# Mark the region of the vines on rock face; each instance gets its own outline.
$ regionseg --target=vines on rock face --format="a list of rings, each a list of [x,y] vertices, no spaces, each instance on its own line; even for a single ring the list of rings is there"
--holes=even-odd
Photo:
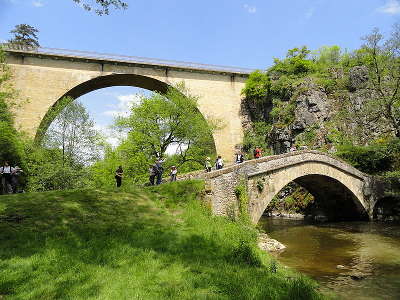
[[[239,219],[247,223],[250,222],[249,207],[249,199],[248,195],[247,186],[244,180],[243,180],[236,186],[235,190],[235,194],[237,198],[238,202],[239,214]]]

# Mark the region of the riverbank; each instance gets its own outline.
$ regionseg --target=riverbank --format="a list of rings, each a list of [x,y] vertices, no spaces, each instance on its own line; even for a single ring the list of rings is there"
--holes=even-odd
[[[257,231],[250,225],[211,215],[208,208],[203,206],[200,199],[204,183],[195,181],[167,184],[152,188],[126,188],[119,190],[77,190],[0,196],[0,298],[9,299],[206,299],[322,299],[314,282],[277,264],[275,260],[257,247]]]

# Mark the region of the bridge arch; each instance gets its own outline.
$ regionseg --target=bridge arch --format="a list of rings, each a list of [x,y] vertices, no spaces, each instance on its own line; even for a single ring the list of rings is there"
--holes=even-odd
[[[35,136],[35,142],[40,143],[49,126],[57,116],[69,103],[86,94],[103,88],[119,86],[129,86],[136,87],[164,94],[170,89],[176,89],[174,86],[163,81],[147,76],[132,74],[107,74],[109,75],[100,76],[87,80],[73,87],[57,99],[54,103],[48,110],[41,121]],[[215,140],[213,136],[213,146],[215,150]],[[67,97],[72,101],[63,101]],[[198,113],[201,114],[201,113],[198,109]]]
[[[363,188],[363,178],[357,176],[344,171],[334,165],[319,161],[305,161],[300,163],[290,165],[270,171],[261,172],[249,177],[248,187],[249,189],[249,208],[251,217],[253,222],[257,223],[264,211],[273,199],[285,186],[291,182],[295,182],[309,191],[314,196],[317,207],[317,209],[324,213],[328,218],[334,220],[357,219],[368,219],[367,206],[364,199]],[[265,186],[260,192],[259,185]]]
[[[40,48],[33,51],[29,49],[11,49],[7,50],[7,63],[12,71],[14,88],[19,91],[16,101],[19,107],[15,111],[15,124],[17,128],[37,140],[41,136],[37,133],[39,127],[41,135],[49,122],[49,109],[54,108],[55,102],[64,95],[78,91],[84,87],[90,88],[90,84],[102,81],[96,77],[119,77],[122,81],[125,73],[131,78],[136,75],[135,86],[142,86],[151,90],[163,89],[166,85],[179,83],[183,81],[188,90],[194,95],[199,97],[199,110],[205,118],[210,119],[221,120],[221,126],[213,135],[217,153],[224,157],[227,162],[233,160],[236,147],[242,143],[243,133],[241,114],[242,90],[251,70],[180,62],[96,53],[60,49]],[[117,79],[113,85],[122,85]],[[104,83],[104,88],[111,85]]]

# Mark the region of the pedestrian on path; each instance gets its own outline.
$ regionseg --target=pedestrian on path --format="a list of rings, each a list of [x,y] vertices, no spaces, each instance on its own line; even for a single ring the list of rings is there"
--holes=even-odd
[[[122,185],[123,171],[122,166],[119,166],[115,173],[116,185],[118,187],[120,187]]]
[[[171,168],[170,175],[170,181],[173,182],[177,180],[177,170],[176,166],[172,166]]]
[[[151,186],[152,184],[152,187],[155,183],[156,172],[156,168],[155,164],[150,164],[149,167],[149,182]]]
[[[12,188],[12,173],[14,173],[16,169],[10,166],[8,161],[4,161],[3,165],[4,166],[0,167],[1,181],[3,188],[4,193],[12,193],[13,189]]]
[[[164,160],[162,160],[162,158],[157,159],[155,164],[156,170],[156,185],[158,185],[162,183],[162,177],[164,170],[163,166]]]

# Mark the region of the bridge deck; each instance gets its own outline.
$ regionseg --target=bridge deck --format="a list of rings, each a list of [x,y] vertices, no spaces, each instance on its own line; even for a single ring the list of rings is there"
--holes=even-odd
[[[180,175],[178,180],[193,179],[205,179],[217,177],[225,174],[233,172],[237,169],[242,168],[247,165],[256,165],[260,163],[268,162],[273,161],[284,159],[289,157],[307,154],[312,154],[316,156],[321,156],[327,158],[324,161],[320,160],[320,162],[330,165],[337,168],[339,163],[341,165],[340,169],[345,172],[357,178],[362,179],[367,177],[370,175],[365,174],[353,167],[343,160],[342,160],[327,153],[311,150],[303,150],[277,155],[265,156],[261,158],[257,159],[248,160],[240,164],[235,164],[229,165],[219,170],[214,170],[208,173],[202,170],[200,171],[196,171]],[[270,171],[271,171],[285,167],[290,166],[290,164],[286,165],[280,165],[275,167],[271,167]],[[253,176],[259,173],[265,173],[265,169],[261,171],[258,171],[247,174],[249,176]]]
[[[135,56],[119,55],[115,54],[91,52],[87,51],[71,50],[55,48],[48,48],[44,47],[34,48],[29,48],[16,45],[0,44],[1,48],[10,53],[27,56],[48,57],[56,59],[69,59],[89,61],[100,63],[129,64],[144,66],[150,66],[191,71],[199,71],[211,73],[216,73],[233,74],[243,76],[248,76],[255,69],[227,66],[217,65],[189,62],[151,58]]]

